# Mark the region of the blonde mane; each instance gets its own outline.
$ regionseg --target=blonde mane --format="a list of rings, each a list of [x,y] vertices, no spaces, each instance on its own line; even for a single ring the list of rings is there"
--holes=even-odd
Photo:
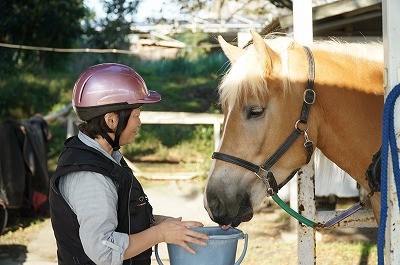
[[[244,49],[244,52],[230,68],[224,76],[222,81],[219,86],[220,102],[226,106],[231,107],[235,104],[244,104],[247,99],[242,95],[251,95],[260,101],[263,97],[268,96],[268,84],[264,77],[264,73],[256,52],[252,44]],[[351,43],[341,42],[334,40],[329,41],[317,41],[310,45],[310,48],[314,50],[327,51],[334,53],[350,56],[354,58],[359,58],[359,60],[369,60],[379,63],[383,63],[383,48],[381,43]],[[283,72],[282,76],[286,77],[286,80],[282,80],[283,84],[283,91],[287,91],[290,86],[288,78],[289,76],[289,66],[288,51],[292,49],[296,43],[293,38],[285,37],[276,37],[274,35],[272,39],[265,39],[265,42],[276,52],[280,55],[281,59]]]
[[[366,60],[375,61],[380,63],[383,62],[383,47],[382,43],[377,42],[359,43],[354,43],[342,42],[335,40],[331,40],[327,41],[317,41],[310,45],[310,48],[324,51],[328,51],[334,53],[347,55],[353,57],[359,58],[361,60]]]

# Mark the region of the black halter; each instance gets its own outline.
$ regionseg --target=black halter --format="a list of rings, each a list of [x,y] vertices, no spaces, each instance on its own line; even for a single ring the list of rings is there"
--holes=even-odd
[[[237,165],[247,169],[255,173],[264,183],[266,185],[268,194],[272,196],[277,193],[279,189],[292,179],[299,169],[295,169],[286,179],[286,180],[278,185],[274,176],[270,169],[279,159],[292,145],[300,135],[303,135],[305,140],[304,146],[307,152],[307,165],[310,160],[313,150],[313,142],[309,139],[307,134],[308,126],[307,122],[311,105],[315,102],[316,95],[313,89],[315,73],[315,62],[311,51],[307,46],[303,46],[308,58],[309,66],[309,74],[307,88],[304,92],[303,100],[303,104],[299,120],[295,124],[295,129],[282,145],[277,150],[264,164],[260,166],[234,156],[218,152],[214,152],[212,156],[213,159],[217,159]],[[298,126],[301,124],[306,129],[302,129]]]

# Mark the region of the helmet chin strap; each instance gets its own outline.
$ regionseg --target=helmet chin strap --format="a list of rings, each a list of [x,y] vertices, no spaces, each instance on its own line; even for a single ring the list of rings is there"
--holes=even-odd
[[[103,130],[101,130],[97,123],[95,126],[97,130],[104,139],[110,144],[113,149],[113,151],[116,151],[120,149],[119,140],[122,132],[125,128],[126,127],[126,123],[124,118],[125,114],[125,110],[121,110],[119,113],[118,122],[117,128],[116,128],[114,140]]]

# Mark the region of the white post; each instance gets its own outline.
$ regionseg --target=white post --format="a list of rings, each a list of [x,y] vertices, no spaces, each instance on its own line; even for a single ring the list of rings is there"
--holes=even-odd
[[[315,196],[314,166],[313,157],[308,165],[302,167],[299,172],[298,183],[298,202],[299,206],[298,212],[303,216],[311,220],[314,220],[316,215]],[[316,250],[315,229],[302,224],[298,226],[298,264],[303,265],[307,265],[316,264]]]
[[[312,9],[312,0],[293,0],[293,24],[294,38],[300,45],[307,45],[313,42]],[[298,205],[301,205],[300,213],[307,218],[313,220],[315,219],[316,212],[315,203],[315,193],[314,170],[311,168],[304,167],[300,170],[302,171],[298,178],[298,204],[293,207],[291,199],[291,207],[298,211]],[[316,257],[315,229],[302,225],[298,225],[298,264],[308,265],[312,264],[316,264]]]
[[[312,22],[313,24],[312,15],[312,0],[293,0],[293,28],[294,38],[299,44],[303,45],[307,45],[313,42],[313,27]]]
[[[400,1],[384,0],[382,4],[383,12],[383,32],[384,54],[385,69],[384,76],[385,95],[386,97],[393,87],[400,83],[400,55],[399,51],[400,47],[400,15]],[[389,207],[386,229],[385,252],[385,264],[400,264],[400,250],[399,246],[400,242],[400,220],[398,204],[398,194],[396,190],[392,168],[391,158],[389,158],[388,177],[388,198],[387,202]],[[395,122],[395,130],[398,136],[400,131],[400,105],[397,100],[395,107],[394,124]],[[399,136],[397,139],[397,146],[399,146]]]
[[[297,173],[294,178],[288,183],[289,185],[289,197],[290,207],[293,209],[298,210],[298,200],[299,196],[298,195],[299,191],[298,186],[298,180],[299,176]],[[298,224],[299,224],[298,220],[294,218],[290,218],[290,229],[295,232],[298,232]]]

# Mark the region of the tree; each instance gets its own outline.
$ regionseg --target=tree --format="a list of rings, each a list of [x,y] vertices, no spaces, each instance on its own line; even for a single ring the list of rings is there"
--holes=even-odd
[[[83,0],[32,0],[28,1],[20,0],[8,0],[0,2],[0,42],[14,44],[45,47],[70,48],[82,34],[81,24],[80,23],[87,13]],[[10,68],[10,63],[21,68],[31,65],[37,69],[38,64],[43,70],[46,65],[52,67],[60,60],[52,53],[41,51],[37,51],[13,50],[1,47],[0,52],[0,70],[3,72]]]
[[[130,29],[134,19],[134,15],[137,11],[139,0],[103,0],[98,3],[102,4],[105,12],[105,17],[96,18],[92,18],[86,21],[85,28],[88,44],[92,45],[97,48],[120,49],[130,49],[130,35],[134,32]]]
[[[201,0],[179,0],[180,9],[184,13],[190,14],[194,14],[203,12],[204,14],[211,15],[212,13],[214,19],[230,20],[234,15],[238,15],[247,16],[251,18],[256,19],[267,14],[276,14],[282,11],[278,8],[283,8],[287,6],[281,5],[276,5],[272,2],[280,2],[276,0],[275,1],[255,0],[217,0],[213,1]],[[283,0],[287,2],[289,0]]]

